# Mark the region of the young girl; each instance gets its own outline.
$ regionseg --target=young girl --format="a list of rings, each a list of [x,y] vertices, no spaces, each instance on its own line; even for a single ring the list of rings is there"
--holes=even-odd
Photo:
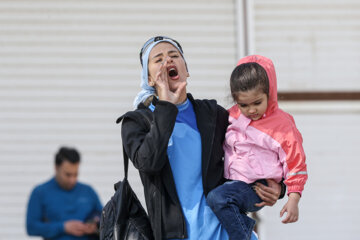
[[[307,173],[301,135],[297,129],[292,116],[278,108],[276,75],[273,63],[270,59],[257,55],[242,58],[232,73],[230,80],[231,93],[236,104],[229,110],[229,124],[224,145],[225,157],[224,177],[231,180],[211,191],[206,200],[233,240],[250,239],[255,221],[246,215],[246,213],[260,210],[264,204],[258,204],[262,201],[253,189],[257,182],[267,183],[264,179],[275,179],[278,183],[283,179],[288,188],[288,200],[280,213],[281,218],[286,211],[286,216],[281,222],[290,223],[298,220],[298,203],[307,178]]]

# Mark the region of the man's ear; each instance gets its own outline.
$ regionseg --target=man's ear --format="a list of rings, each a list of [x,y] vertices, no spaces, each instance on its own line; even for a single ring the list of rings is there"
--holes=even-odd
[[[187,77],[190,77],[190,75],[188,71],[187,73]]]

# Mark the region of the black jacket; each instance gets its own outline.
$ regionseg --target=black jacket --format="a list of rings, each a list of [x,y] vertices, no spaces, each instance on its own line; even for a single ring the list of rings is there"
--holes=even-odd
[[[122,139],[125,150],[136,168],[139,170],[140,176],[144,187],[145,199],[150,220],[156,240],[172,238],[187,238],[187,232],[183,212],[178,198],[170,165],[167,154],[167,150],[168,142],[173,130],[178,110],[174,104],[164,101],[153,100],[153,103],[156,107],[154,113],[140,103],[139,109],[134,111],[129,112],[123,115],[122,132]],[[213,189],[224,182],[223,173],[223,156],[224,154],[222,146],[228,124],[228,114],[226,110],[217,104],[215,100],[194,100],[192,96],[188,93],[188,98],[193,104],[197,122],[197,126],[201,136],[202,146],[202,175],[204,194],[207,195],[209,191]],[[146,114],[148,120],[137,112],[141,111]]]

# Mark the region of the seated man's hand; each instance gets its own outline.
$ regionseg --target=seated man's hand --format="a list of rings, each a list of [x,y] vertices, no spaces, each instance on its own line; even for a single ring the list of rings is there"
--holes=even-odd
[[[85,234],[94,234],[98,232],[98,228],[96,223],[85,223],[86,227],[85,230]]]
[[[70,235],[77,236],[82,236],[85,234],[88,227],[82,221],[76,220],[70,220],[66,222],[65,223],[65,232]]]

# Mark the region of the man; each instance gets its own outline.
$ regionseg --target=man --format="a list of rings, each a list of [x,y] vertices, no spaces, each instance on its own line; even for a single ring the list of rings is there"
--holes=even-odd
[[[45,239],[62,240],[80,239],[85,240],[94,239],[98,231],[98,224],[102,206],[96,193],[90,186],[77,181],[78,173],[80,162],[80,155],[76,149],[65,147],[61,147],[55,157],[55,176],[46,182],[35,187],[31,194],[28,204],[27,213],[26,226],[28,234],[32,236],[40,236]]]

